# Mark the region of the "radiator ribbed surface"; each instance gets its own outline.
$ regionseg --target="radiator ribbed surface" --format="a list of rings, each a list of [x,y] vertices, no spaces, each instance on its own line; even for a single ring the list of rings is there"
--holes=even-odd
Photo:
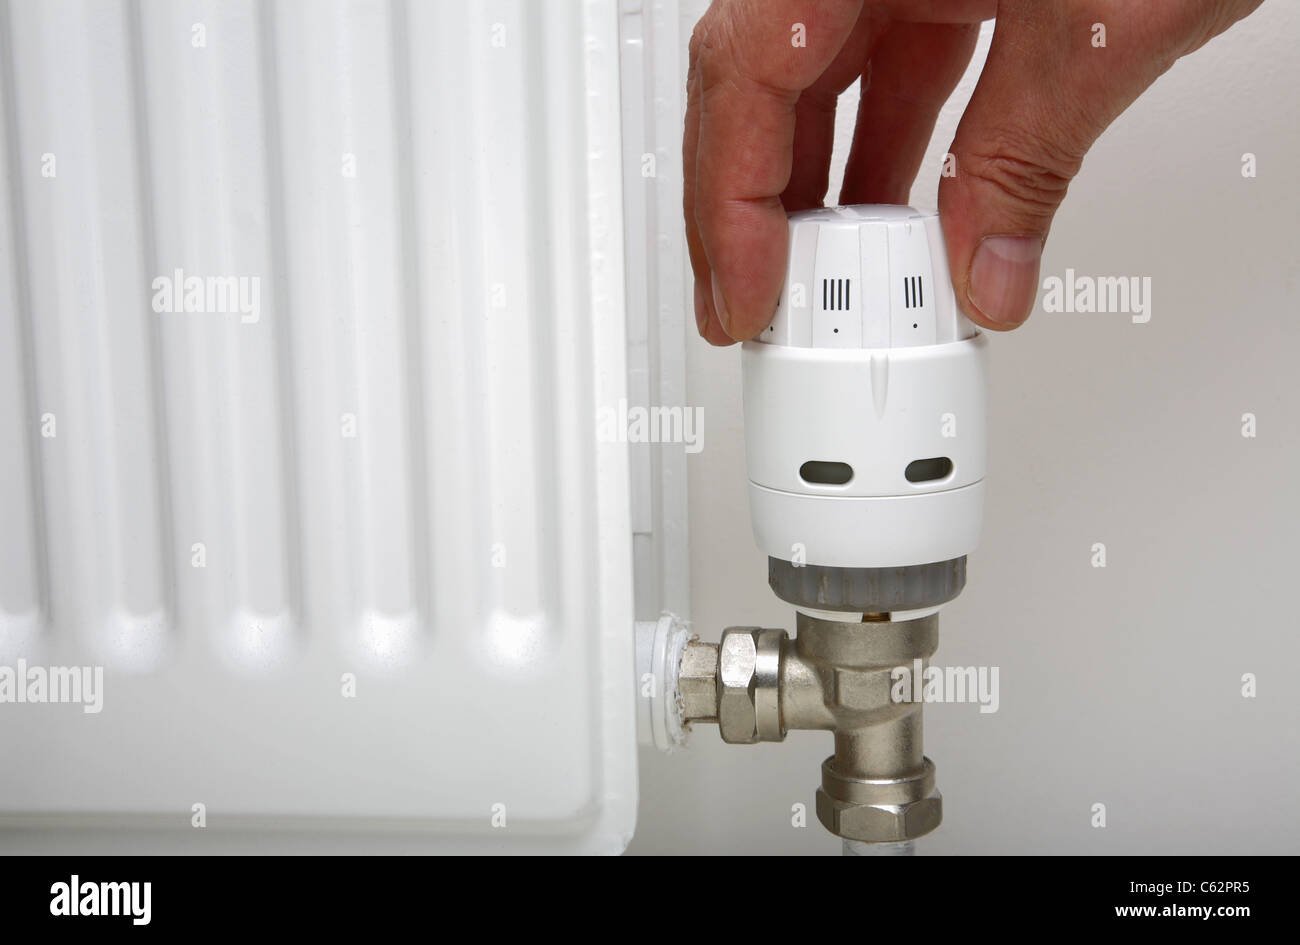
[[[56,705],[0,706],[0,742],[24,764],[0,766],[0,812],[134,812],[187,826],[193,802],[206,803],[212,821],[258,815],[431,819],[489,833],[490,801],[504,804],[518,830],[631,832],[630,617],[627,472],[622,450],[595,442],[593,416],[624,391],[616,12],[607,4],[388,2],[10,2],[3,8],[0,236],[0,663],[105,666],[103,713]],[[347,673],[356,675],[356,697],[341,694]]]

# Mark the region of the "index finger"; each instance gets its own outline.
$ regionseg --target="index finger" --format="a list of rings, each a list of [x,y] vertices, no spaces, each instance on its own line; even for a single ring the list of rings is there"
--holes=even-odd
[[[698,249],[691,254],[697,282],[710,284],[712,307],[726,334],[738,341],[755,336],[768,324],[776,306],[786,263],[787,221],[780,197],[790,180],[797,99],[830,65],[848,37],[862,9],[862,0],[723,0],[711,7],[696,29],[692,64],[699,86],[687,113],[688,139],[693,132],[697,144],[693,169],[687,168],[688,240]]]

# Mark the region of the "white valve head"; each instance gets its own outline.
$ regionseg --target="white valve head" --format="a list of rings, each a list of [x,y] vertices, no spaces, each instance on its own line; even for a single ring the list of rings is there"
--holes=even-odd
[[[769,557],[796,565],[858,569],[898,568],[960,559],[976,546],[982,523],[986,446],[986,340],[956,306],[937,213],[898,206],[848,206],[791,213],[788,266],[778,308],[769,329],[743,346],[744,415],[751,513],[756,540]]]

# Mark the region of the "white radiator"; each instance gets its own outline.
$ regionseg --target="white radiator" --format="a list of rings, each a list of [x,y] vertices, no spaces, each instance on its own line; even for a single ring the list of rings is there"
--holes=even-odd
[[[600,408],[682,396],[679,183],[644,178],[641,161],[679,120],[676,43],[654,50],[655,27],[676,31],[675,5],[327,0],[10,0],[0,11],[0,629],[0,657],[19,691],[0,706],[0,841],[6,849],[400,848],[621,851],[634,829],[636,794],[632,628],[634,617],[685,607],[684,455],[597,438]],[[80,702],[31,688],[40,673],[83,685]]]

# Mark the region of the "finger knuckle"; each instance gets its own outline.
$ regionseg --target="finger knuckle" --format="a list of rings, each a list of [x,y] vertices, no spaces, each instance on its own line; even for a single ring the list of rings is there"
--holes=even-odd
[[[720,86],[731,86],[743,80],[742,30],[738,28],[736,16],[728,4],[715,4],[695,26],[689,46],[689,60],[694,66],[694,74],[699,83],[701,96],[706,97]]]
[[[1020,134],[1013,139],[1009,136],[994,141],[992,146],[966,154],[964,163],[967,174],[1001,191],[1008,197],[1027,208],[1050,215],[1064,198],[1070,183],[1081,167],[1081,157],[1045,138]]]
[[[716,8],[712,8],[695,24],[688,46],[689,57],[693,60],[706,62],[726,50],[729,42],[727,35],[727,19],[718,15]]]
[[[708,25],[708,19],[707,15],[699,20],[693,29],[688,45],[688,53],[692,64],[696,62],[701,54],[707,41]]]

